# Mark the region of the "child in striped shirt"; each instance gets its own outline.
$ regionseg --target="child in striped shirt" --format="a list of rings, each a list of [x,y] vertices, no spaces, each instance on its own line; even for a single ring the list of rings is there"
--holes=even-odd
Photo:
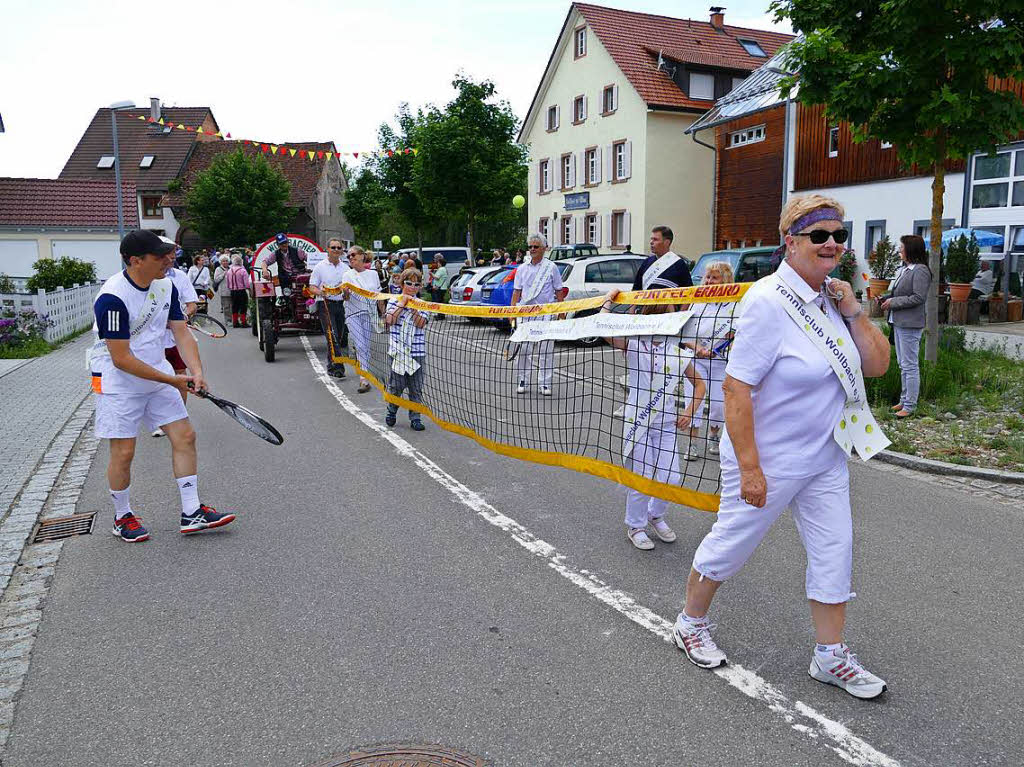
[[[416,403],[422,402],[422,393],[426,352],[425,331],[427,315],[414,308],[407,308],[407,302],[418,295],[422,285],[422,273],[414,268],[407,268],[400,274],[401,295],[389,300],[384,321],[389,330],[388,354],[391,360],[391,369],[387,392],[400,398],[408,388],[408,399]],[[398,405],[388,402],[385,423],[389,426],[395,426]],[[410,425],[413,430],[423,431],[425,427],[418,412],[410,410]]]

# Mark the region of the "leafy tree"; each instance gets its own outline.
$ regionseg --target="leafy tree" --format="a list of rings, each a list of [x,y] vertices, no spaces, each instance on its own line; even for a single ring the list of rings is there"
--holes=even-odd
[[[930,268],[935,276],[940,272],[942,203],[947,160],[968,158],[975,151],[990,152],[1024,130],[1024,104],[1010,92],[992,90],[991,78],[1020,78],[1024,73],[1024,5],[1003,0],[948,0],[940,4],[918,0],[774,0],[770,6],[777,20],[787,19],[807,36],[791,43],[789,68],[800,73],[783,81],[784,94],[799,79],[799,101],[808,104],[824,104],[829,117],[850,123],[855,142],[874,137],[893,143],[903,164],[930,170],[933,176],[931,217]],[[926,358],[934,362],[937,355],[937,280],[928,299]]]
[[[425,112],[422,124],[417,126],[415,136],[419,152],[415,155],[412,188],[428,213],[461,221],[469,233],[469,245],[473,250],[476,226],[482,221],[508,211],[514,194],[525,194],[527,173],[525,148],[514,143],[519,121],[506,101],[493,102],[496,91],[494,84],[487,80],[476,82],[460,73],[452,82],[458,93],[443,111],[433,106]]]
[[[289,181],[261,155],[246,155],[240,147],[237,151],[223,154],[215,158],[208,169],[198,174],[186,196],[187,220],[206,241],[240,244],[260,242],[275,232],[285,230],[297,212],[286,205],[291,191]]]
[[[95,263],[89,261],[85,261],[65,256],[58,259],[40,259],[33,264],[34,273],[27,281],[26,285],[28,290],[33,292],[42,289],[47,292],[55,290],[59,287],[70,288],[75,284],[82,285],[96,281]]]
[[[392,199],[395,211],[407,227],[412,230],[413,240],[419,247],[423,247],[424,230],[431,224],[432,217],[428,215],[421,197],[414,187],[416,154],[406,153],[405,149],[416,147],[418,142],[418,130],[425,120],[422,110],[413,116],[407,103],[402,103],[396,116],[399,132],[395,132],[388,123],[381,125],[378,135],[382,150],[393,150],[393,154],[379,159],[377,167],[378,176],[382,186]]]

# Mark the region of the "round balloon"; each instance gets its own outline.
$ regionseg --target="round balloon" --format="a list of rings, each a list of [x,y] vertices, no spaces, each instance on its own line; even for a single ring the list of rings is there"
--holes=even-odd
[[[391,237],[391,241],[393,245],[397,245],[401,243],[401,239],[398,235],[394,235]]]
[[[522,208],[526,202],[525,198],[521,195],[514,195],[512,202],[513,206],[517,208]]]

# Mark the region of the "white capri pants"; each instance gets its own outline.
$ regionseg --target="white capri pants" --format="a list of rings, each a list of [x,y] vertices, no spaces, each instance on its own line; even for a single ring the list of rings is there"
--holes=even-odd
[[[532,383],[533,358],[536,358],[538,366],[538,381],[540,386],[550,387],[553,373],[554,351],[554,340],[545,340],[537,342],[524,342],[518,355],[516,368],[517,382]],[[539,317],[519,317],[517,322],[550,321],[549,315]]]
[[[350,344],[354,342],[356,349],[356,358],[360,367],[365,371],[369,372],[371,344],[371,327],[369,311],[361,311],[353,315],[346,315],[346,324],[348,328]]]
[[[807,555],[806,582],[806,598],[829,604],[845,603],[855,595],[850,591],[852,562],[852,521],[850,505],[848,468],[845,460],[820,474],[805,478],[767,478],[767,495],[765,507],[758,509],[740,499],[740,472],[735,466],[723,471],[720,508],[716,522],[695,553],[693,567],[699,574],[716,581],[724,581],[738,573],[774,522],[786,508],[790,507]]]
[[[695,363],[696,371],[705,382],[707,393],[706,397],[710,399],[709,408],[708,427],[721,431],[724,425],[724,404],[722,387],[724,380],[727,360],[718,359],[696,358]],[[695,413],[692,426],[698,429],[703,423],[703,407],[699,407]],[[687,379],[688,396],[692,396],[692,390]]]
[[[677,445],[677,430],[674,419],[653,422],[644,439],[638,441],[634,446],[627,465],[634,473],[668,483],[679,483],[680,479],[679,475]],[[625,524],[632,528],[644,528],[651,520],[663,517],[669,503],[665,500],[646,495],[632,488],[627,488]]]

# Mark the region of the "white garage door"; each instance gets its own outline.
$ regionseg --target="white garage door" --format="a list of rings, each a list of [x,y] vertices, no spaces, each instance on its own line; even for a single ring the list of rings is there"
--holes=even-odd
[[[52,241],[54,258],[59,258],[67,256],[84,261],[92,261],[96,266],[97,278],[102,281],[123,269],[119,251],[119,242],[115,240],[100,241],[92,240],[56,240]]]
[[[39,250],[36,240],[14,240],[0,239],[0,273],[13,277],[28,278],[34,273],[33,265],[39,258]]]

